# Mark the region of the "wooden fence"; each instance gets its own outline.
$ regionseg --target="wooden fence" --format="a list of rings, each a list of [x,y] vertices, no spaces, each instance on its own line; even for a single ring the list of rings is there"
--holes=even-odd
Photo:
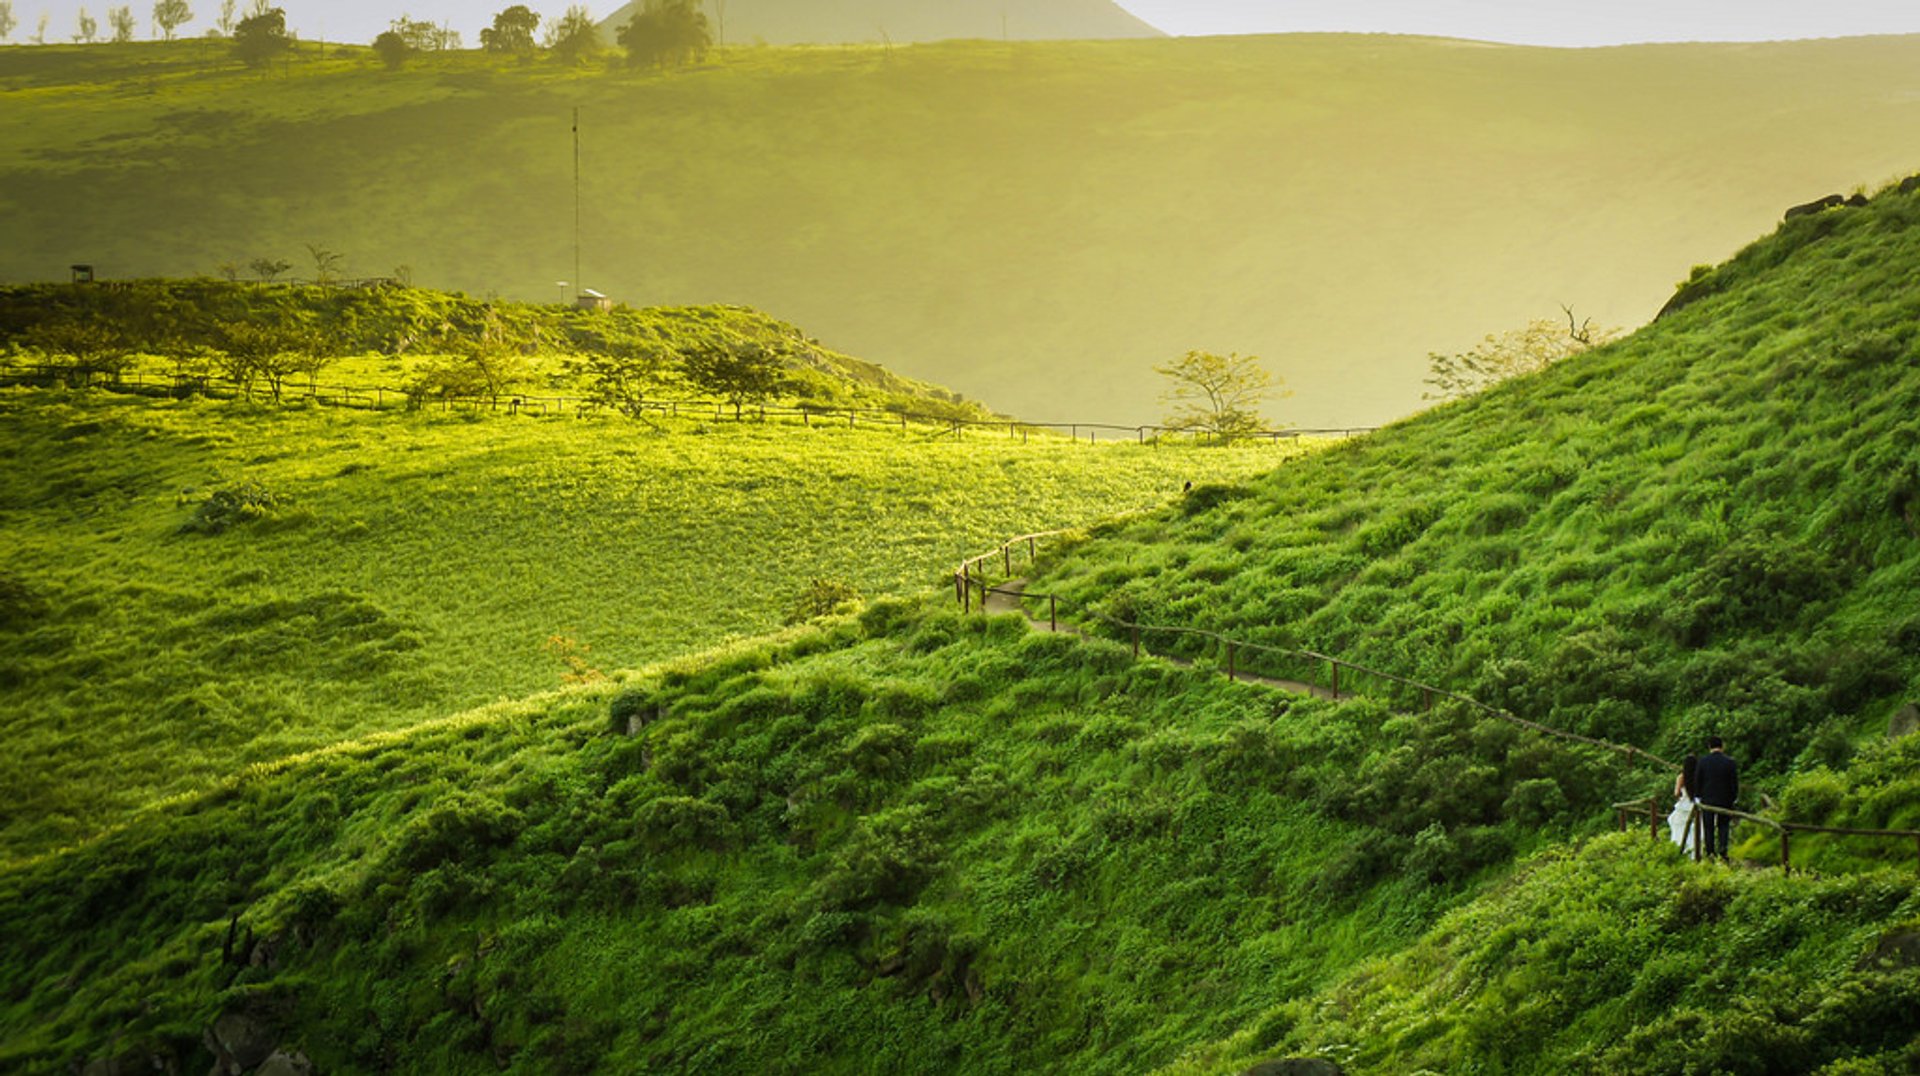
[[[1024,443],[1033,435],[1064,436],[1075,442],[1097,443],[1100,437],[1157,445],[1169,441],[1212,442],[1216,437],[1206,432],[1151,424],[1131,426],[1096,422],[1037,422],[992,418],[972,418],[888,408],[805,404],[784,406],[701,399],[640,400],[627,407],[636,416],[795,422],[808,427],[820,424],[932,429],[936,436],[960,437],[966,431],[1004,432]],[[468,396],[419,394],[391,386],[322,384],[312,381],[284,382],[277,400],[365,410],[405,409],[502,413],[510,415],[586,415],[608,413],[608,408],[590,398],[559,394],[506,393]],[[233,398],[270,393],[222,376],[192,376],[139,371],[114,372],[73,365],[43,364],[0,365],[0,384],[82,387],[153,396]],[[1275,443],[1310,438],[1348,438],[1373,431],[1374,427],[1331,427],[1257,431],[1239,435],[1235,439]]]
[[[1915,845],[1916,870],[1920,872],[1920,831],[1889,829],[1865,829],[1822,826],[1789,822],[1707,804],[1693,800],[1683,830],[1682,847],[1689,849],[1697,863],[1708,855],[1705,832],[1708,814],[1715,814],[1759,824],[1777,831],[1780,837],[1780,865],[1783,872],[1791,873],[1792,835],[1796,832],[1910,841]],[[1671,838],[1671,832],[1661,834],[1667,816],[1661,814],[1659,801],[1653,798],[1613,804],[1619,829],[1624,833],[1631,828],[1632,820],[1644,811],[1648,817],[1650,830],[1655,839]]]
[[[995,593],[1034,603],[1045,601],[1050,629],[1058,631],[1063,610],[1091,617],[1130,641],[1135,659],[1152,650],[1145,640],[1158,633],[1210,642],[1229,679],[1249,674],[1241,659],[1248,655],[1277,656],[1307,670],[1302,685],[1337,698],[1374,693],[1355,690],[1360,684],[1386,685],[1389,704],[1415,704],[1429,712],[1439,701],[1449,701],[1540,734],[1617,754],[1630,763],[1652,764],[1669,773],[1678,771],[1678,765],[1645,749],[1547,726],[1451,690],[1318,652],[1249,642],[1202,629],[1141,624],[1108,615],[1090,606],[1058,595],[993,584],[989,578],[996,567],[1008,581],[1014,577],[1015,553],[1024,551],[1030,566],[1038,557],[1041,542],[1075,532],[1051,531],[1013,537],[996,549],[964,561],[954,570],[955,597],[963,612],[973,612],[976,594],[982,614]],[[1911,841],[1920,857],[1920,831],[1840,828],[1787,822],[1696,802],[1687,824],[1695,860],[1702,858],[1705,813],[1720,814],[1774,828],[1781,836],[1781,869],[1791,872],[1791,835],[1801,832]],[[1659,837],[1664,818],[1655,799],[1613,805],[1619,827],[1626,832],[1632,818],[1645,809],[1654,836]]]
[[[1056,631],[1063,610],[1090,617],[1130,640],[1135,657],[1153,650],[1148,641],[1155,635],[1200,640],[1210,645],[1229,678],[1252,674],[1243,659],[1254,655],[1290,661],[1300,683],[1336,698],[1379,692],[1358,690],[1363,686],[1384,687],[1388,703],[1430,710],[1443,701],[1460,704],[1482,714],[1546,735],[1617,754],[1631,763],[1648,763],[1673,773],[1679,765],[1647,750],[1540,724],[1451,690],[1324,653],[1233,638],[1219,633],[1189,627],[1142,624],[1114,617],[1088,605],[1065,597],[994,585],[983,568],[999,567],[1005,579],[1013,578],[1015,552],[1024,549],[1030,564],[1037,559],[1040,542],[1073,532],[1053,531],[1015,537],[994,550],[964,561],[953,571],[957,602],[965,613],[974,610],[974,594],[983,613],[990,595],[1000,594],[1047,605],[1049,623]]]

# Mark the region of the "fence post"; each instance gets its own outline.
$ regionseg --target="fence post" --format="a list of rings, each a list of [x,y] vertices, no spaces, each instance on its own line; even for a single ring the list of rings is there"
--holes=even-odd
[[[1057,633],[1058,629],[1057,606],[1057,598],[1051,594],[1048,596],[1049,604],[1049,615],[1050,631]]]
[[[1029,561],[1031,563],[1037,559],[1037,539],[1033,537],[1029,537],[1028,541],[1029,547]]]
[[[1011,544],[1003,545],[1002,551],[1003,555],[1005,577],[1012,578],[1011,561]]]
[[[1130,625],[1131,629],[1133,656],[1137,661],[1140,655],[1140,627],[1136,624]]]
[[[963,613],[971,613],[971,580],[967,565],[963,563],[962,569]]]
[[[1705,817],[1695,800],[1689,815],[1686,836],[1690,837],[1693,845],[1693,857],[1696,864],[1704,859],[1704,839]]]
[[[1237,645],[1230,639],[1227,644],[1227,652],[1228,662],[1227,675],[1230,680],[1237,679]]]
[[[1339,664],[1336,660],[1330,659],[1331,678],[1331,694],[1336,700],[1340,697],[1339,678]]]

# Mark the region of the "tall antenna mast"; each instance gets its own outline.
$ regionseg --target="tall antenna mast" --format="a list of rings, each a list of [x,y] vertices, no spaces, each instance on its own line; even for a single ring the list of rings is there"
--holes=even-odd
[[[581,273],[581,191],[580,168],[581,159],[580,144],[579,109],[576,105],[573,112],[574,204],[574,256],[575,268],[573,277],[576,292],[584,291]]]

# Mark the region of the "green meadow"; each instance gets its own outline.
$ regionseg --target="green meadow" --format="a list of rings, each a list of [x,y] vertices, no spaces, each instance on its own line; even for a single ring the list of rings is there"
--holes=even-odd
[[[8,392],[7,519],[23,518],[4,641],[31,655],[17,742],[68,745],[68,784],[8,773],[46,803],[131,767],[139,794],[14,821],[18,854],[0,872],[0,1064],[36,1073],[94,1060],[129,1070],[297,1050],[324,1072],[874,1071],[1242,1073],[1259,1060],[1318,1057],[1351,1072],[1904,1074],[1920,1063],[1920,919],[1912,841],[1796,840],[1792,875],[1765,830],[1741,827],[1732,865],[1694,864],[1665,842],[1614,831],[1612,803],[1672,793],[1669,772],[1552,740],[1457,703],[1424,710],[1371,684],[1336,702],[1227,679],[1219,652],[1165,642],[1143,659],[1088,617],[1081,637],[957,609],[941,571],[1004,536],[1169,498],[1159,510],[1097,522],[1043,554],[1032,584],[1109,615],[1338,654],[1468,693],[1525,717],[1678,755],[1717,731],[1743,763],[1746,807],[1810,824],[1920,829],[1920,737],[1890,735],[1892,714],[1920,688],[1917,372],[1920,193],[1883,190],[1868,204],[1795,220],[1689,282],[1675,312],[1623,341],[1282,466],[1259,454],[903,437],[898,431],[737,427],[644,432],[629,423],[279,410],[26,391]],[[300,689],[324,737],[189,714],[165,736],[73,696],[172,699],[189,679],[224,692]],[[831,573],[875,599],[765,635],[809,578]],[[181,530],[240,479],[290,497],[220,534]],[[541,645],[559,631],[590,646],[598,681]],[[228,735],[215,768],[189,737]],[[365,705],[415,690],[413,711]]]
[[[1426,357],[1570,307],[1601,325],[1642,325],[1695,263],[1721,260],[1796,204],[1907,173],[1920,122],[1920,38],[1556,50],[1391,37],[1314,36],[717,51],[699,68],[668,75],[448,53],[387,72],[364,47],[305,44],[288,64],[246,71],[215,42],[0,49],[9,124],[0,133],[0,280],[46,280],[87,262],[109,277],[193,276],[267,256],[310,276],[308,244],[341,253],[350,276],[387,276],[403,265],[420,284],[546,302],[574,275],[572,109],[580,108],[584,283],[636,306],[721,302],[775,311],[846,350],[1035,421],[1158,421],[1154,365],[1193,347],[1262,355],[1297,394],[1269,409],[1273,422],[1309,427],[1376,425],[1419,408]]]
[[[1079,525],[1176,496],[1185,481],[1222,481],[1272,466],[1294,450],[1267,445],[1219,449],[1109,445],[971,431],[958,440],[937,430],[673,419],[656,429],[624,418],[504,417],[489,413],[369,412],[22,389],[0,391],[6,464],[0,486],[7,550],[0,662],[9,671],[0,719],[15,746],[0,767],[10,794],[0,813],[0,847],[16,857],[81,839],[159,797],[192,790],[257,762],[679,654],[780,627],[817,578],[871,597],[922,591],[966,556],[1014,531]]]

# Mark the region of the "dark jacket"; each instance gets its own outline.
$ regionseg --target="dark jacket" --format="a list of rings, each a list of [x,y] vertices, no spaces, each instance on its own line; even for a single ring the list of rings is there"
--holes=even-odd
[[[1699,757],[1693,794],[1702,802],[1717,807],[1732,808],[1737,801],[1739,791],[1738,768],[1733,759],[1722,753],[1709,753]]]

